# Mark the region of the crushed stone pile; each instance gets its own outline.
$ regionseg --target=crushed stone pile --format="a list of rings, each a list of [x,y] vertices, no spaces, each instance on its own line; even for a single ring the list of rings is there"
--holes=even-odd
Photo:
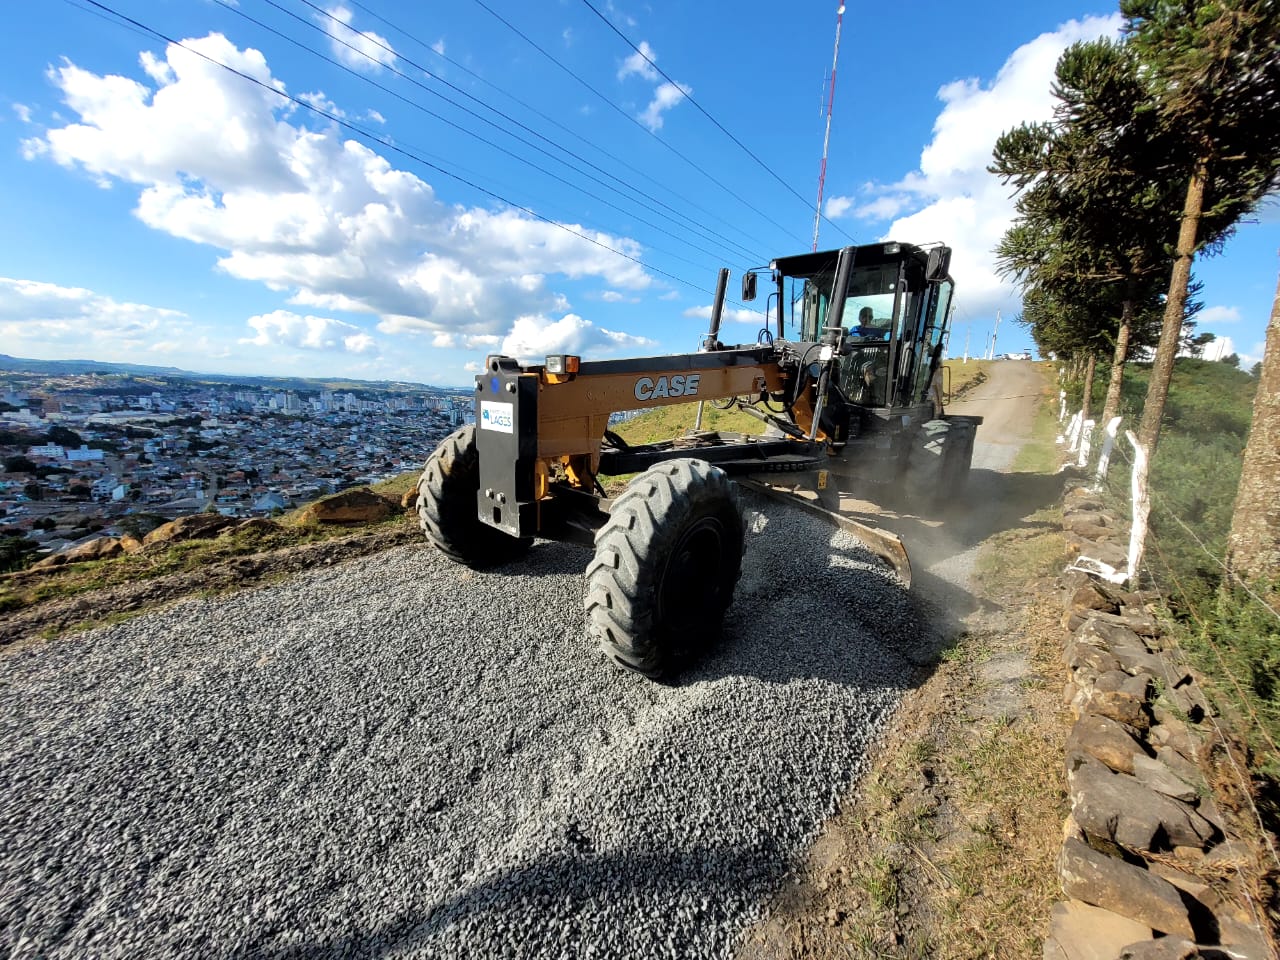
[[[11,957],[360,956],[421,957],[727,957],[860,771],[903,692],[939,648],[928,618],[881,564],[846,534],[792,510],[748,494],[750,532],[744,570],[722,640],[711,655],[674,683],[658,685],[613,667],[584,639],[582,593],[588,550],[540,542],[520,564],[483,573],[453,565],[425,545],[404,547],[227,597],[190,600],[115,626],[30,647],[0,661],[0,951]]]

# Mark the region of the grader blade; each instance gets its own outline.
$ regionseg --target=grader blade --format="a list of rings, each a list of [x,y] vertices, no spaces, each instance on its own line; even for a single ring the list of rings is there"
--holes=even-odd
[[[736,480],[739,484],[763,494],[777,501],[793,505],[804,511],[821,518],[844,530],[860,540],[874,553],[890,565],[906,588],[910,589],[912,582],[912,570],[910,560],[901,538],[892,532],[856,520],[835,510],[828,509],[815,500],[807,497],[793,489],[777,486],[764,480],[743,477]]]

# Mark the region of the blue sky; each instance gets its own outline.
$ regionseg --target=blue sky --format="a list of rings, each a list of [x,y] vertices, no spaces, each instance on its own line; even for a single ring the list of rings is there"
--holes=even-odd
[[[15,8],[0,41],[0,218],[0,352],[23,356],[143,362],[217,372],[400,379],[461,386],[487,351],[535,358],[561,350],[597,357],[677,352],[697,347],[720,265],[739,271],[810,247],[824,122],[824,84],[831,67],[837,4],[722,3],[468,0],[102,0],[105,4],[182,45],[115,23],[87,0],[49,0]],[[924,4],[907,20],[895,5],[849,4],[844,16],[820,247],[885,239],[952,244],[958,308],[951,354],[980,351],[1000,310],[999,352],[1031,348],[1013,287],[993,275],[991,250],[1012,215],[1008,191],[985,171],[994,137],[1019,121],[1048,117],[1052,66],[1066,44],[1119,29],[1114,7],[1076,2]],[[1276,276],[1280,221],[1273,206],[1240,230],[1221,256],[1198,264],[1206,307],[1200,326],[1230,340],[1217,349],[1258,360]],[[759,313],[731,308],[724,339],[753,341]],[[636,54],[604,19],[648,54],[666,76]]]

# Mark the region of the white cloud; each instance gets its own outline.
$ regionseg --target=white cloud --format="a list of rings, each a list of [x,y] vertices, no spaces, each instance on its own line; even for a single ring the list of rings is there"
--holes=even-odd
[[[359,70],[376,70],[394,63],[397,57],[389,41],[384,37],[371,31],[358,31],[352,26],[353,12],[345,6],[338,5],[326,9],[323,13],[317,13],[315,19],[331,38],[330,47],[335,56],[348,67]]]
[[[331,318],[309,315],[303,316],[282,309],[267,314],[251,317],[245,322],[256,331],[256,336],[240,339],[240,343],[258,346],[290,347],[303,349],[347,352],[360,354],[376,351],[376,343],[372,337],[355,325]]]
[[[653,65],[657,58],[657,54],[646,40],[642,40],[639,45],[638,50],[626,58],[617,73],[617,79],[621,81],[634,74],[652,82],[657,81],[659,75]]]
[[[1215,340],[1206,345],[1201,358],[1210,361],[1218,361],[1233,354],[1239,356],[1239,368],[1248,373],[1255,364],[1262,361],[1265,350],[1265,342],[1257,342],[1247,351],[1241,350],[1231,337],[1218,335]],[[1180,352],[1181,357],[1189,354]]]
[[[691,87],[684,83],[661,80],[661,75],[653,65],[657,59],[657,54],[647,41],[642,40],[636,52],[625,59],[617,73],[617,80],[622,81],[634,74],[655,85],[652,97],[648,105],[637,117],[648,129],[655,132],[663,127],[664,119],[663,114],[673,108],[693,92]]]
[[[31,122],[31,109],[26,105],[19,103],[13,103],[12,107],[15,113],[21,122],[25,124]]]
[[[77,354],[104,359],[129,359],[135,354],[167,340],[184,340],[192,337],[194,328],[186,314],[176,310],[114,299],[84,288],[69,287],[38,281],[0,277],[0,338],[6,352],[29,350],[43,354],[50,348],[67,358]]]
[[[835,219],[844,216],[854,205],[854,199],[846,196],[834,196],[827,199],[825,203],[825,214],[828,218]]]
[[[127,183],[139,191],[134,215],[153,229],[219,250],[218,267],[229,275],[287,293],[290,304],[319,312],[342,311],[376,316],[383,334],[457,334],[464,345],[504,334],[516,316],[567,311],[567,298],[551,286],[557,278],[597,278],[614,289],[639,291],[653,282],[640,265],[607,247],[639,259],[643,249],[635,241],[570,224],[582,237],[510,209],[497,211],[441,203],[429,184],[329,126],[315,131],[291,122],[293,107],[286,101],[173,44],[162,59],[143,61],[155,88],[122,76],[99,76],[67,62],[49,73],[79,121],[49,130],[23,146],[30,158],[46,156],[66,167],[84,170],[104,185]],[[281,90],[259,51],[238,49],[219,34],[183,43]]]
[[[446,52],[446,43],[443,37],[441,38],[430,45],[430,48],[438,55],[443,57]]]
[[[1199,312],[1195,319],[1202,328],[1215,324],[1229,324],[1238,323],[1241,319],[1239,307],[1215,305],[1205,308]]]
[[[604,290],[594,294],[594,298],[598,299],[607,303],[623,303],[634,304],[640,302],[640,298],[636,296],[625,294],[619,291],[613,290]]]
[[[482,368],[480,363],[476,361],[469,361],[463,364],[463,369],[465,372],[475,374],[480,372]]]
[[[885,193],[860,204],[854,196],[833,196],[825,202],[825,215],[831,219],[837,219],[851,213],[855,218],[876,221],[890,220],[904,210],[918,202],[914,196],[900,193]]]
[[[621,21],[626,27],[635,28],[638,24],[635,18],[619,9],[611,0],[607,0],[605,4],[605,11],[611,20],[615,21]]]
[[[986,171],[997,136],[1022,122],[1050,119],[1055,102],[1050,91],[1057,59],[1072,42],[1105,36],[1117,36],[1122,22],[1119,14],[1068,21],[1053,32],[1043,34],[1014,50],[989,84],[972,77],[945,84],[937,93],[944,106],[933,125],[933,138],[921,153],[919,169],[906,174],[895,184],[870,186],[873,199],[863,204],[851,198],[838,198],[843,212],[870,219],[887,219],[915,206],[919,208],[893,222],[884,238],[919,243],[943,241],[954,247],[951,272],[957,279],[957,301],[970,316],[993,316],[997,308],[1011,314],[1021,308],[1014,286],[996,276],[994,248],[1014,217],[1014,202],[1007,187]]]
[[[758,328],[769,325],[768,319],[762,311],[742,308],[724,309],[722,315],[722,322],[745,324]],[[712,306],[707,305],[691,307],[682,312],[685,317],[693,318],[710,321],[712,313]]]
[[[664,82],[656,88],[653,98],[647,107],[638,117],[642,123],[652,131],[656,131],[662,127],[664,122],[663,114],[677,105],[694,91],[686,84]]]
[[[326,97],[322,90],[298,94],[298,99],[311,106],[336,118],[342,119],[346,117],[346,113],[331,100]]]
[[[503,341],[499,352],[525,360],[539,359],[549,354],[566,353],[581,355],[595,355],[612,352],[623,347],[636,347],[653,345],[653,341],[637,336],[601,328],[571,312],[556,321],[542,315],[530,315],[517,318]]]

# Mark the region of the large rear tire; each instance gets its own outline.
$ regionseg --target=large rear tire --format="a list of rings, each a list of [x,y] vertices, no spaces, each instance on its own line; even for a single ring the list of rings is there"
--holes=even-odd
[[[976,425],[970,421],[954,420],[950,422],[948,445],[944,459],[944,469],[943,484],[948,502],[953,503],[963,497],[968,484],[976,438]]]
[[[513,537],[482,522],[478,517],[479,464],[474,425],[466,425],[447,437],[428,458],[418,485],[418,509],[420,525],[427,539],[446,556],[455,561],[474,568],[488,567],[512,561],[524,555],[531,543],[531,539]]]
[[[595,536],[596,555],[587,570],[585,606],[589,633],[598,640],[606,654],[625,668],[654,679],[670,674],[678,665],[710,646],[718,637],[740,573],[745,540],[745,520],[737,488],[722,470],[697,459],[676,459],[660,463],[634,478],[612,507],[609,519]]]
[[[947,457],[951,448],[950,423],[940,418],[922,423],[913,438],[906,465],[902,487],[908,498],[908,506],[919,512],[932,512],[947,494],[945,481]]]

